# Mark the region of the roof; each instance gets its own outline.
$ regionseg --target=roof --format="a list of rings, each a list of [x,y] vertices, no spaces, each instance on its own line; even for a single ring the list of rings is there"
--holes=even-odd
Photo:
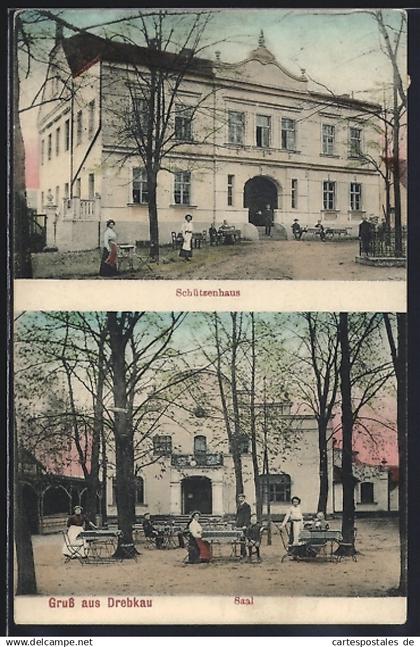
[[[325,93],[310,91],[309,93],[313,98],[322,100],[327,101],[334,106],[348,108],[359,108],[371,111],[380,111],[381,108],[380,104],[374,102],[359,100],[361,99],[355,99],[347,95],[337,95]]]
[[[177,71],[183,70],[190,55],[190,50],[185,50],[185,57],[180,53],[165,52],[147,47],[142,47],[112,40],[105,39],[90,33],[84,32],[62,40],[63,49],[73,75],[76,76],[100,60],[116,63],[139,65]],[[187,64],[187,70],[189,74],[210,77],[214,76],[212,61],[203,58],[193,57]]]

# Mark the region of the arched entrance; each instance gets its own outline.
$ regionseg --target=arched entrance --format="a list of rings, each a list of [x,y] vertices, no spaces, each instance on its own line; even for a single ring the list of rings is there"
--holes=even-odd
[[[264,209],[268,203],[272,209],[278,209],[278,189],[276,184],[273,180],[266,176],[257,176],[247,181],[244,186],[244,207],[248,209],[250,223],[256,226],[261,226],[265,225],[264,216]]]
[[[182,509],[184,514],[190,514],[192,511],[197,510],[204,514],[212,514],[212,488],[211,481],[209,478],[201,476],[192,476],[182,480],[181,486],[182,504]]]

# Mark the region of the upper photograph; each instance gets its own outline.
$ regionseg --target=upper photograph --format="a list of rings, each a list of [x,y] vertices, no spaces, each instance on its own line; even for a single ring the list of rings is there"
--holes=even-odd
[[[372,280],[406,280],[407,16],[403,10],[169,9],[77,9],[26,9],[11,14],[12,103],[11,212],[15,278],[87,279]]]

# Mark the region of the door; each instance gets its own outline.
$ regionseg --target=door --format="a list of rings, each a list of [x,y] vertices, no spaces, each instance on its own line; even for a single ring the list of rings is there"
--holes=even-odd
[[[186,478],[182,482],[182,496],[183,514],[190,514],[194,511],[198,511],[204,514],[212,514],[212,492],[211,481],[208,477],[195,476]]]

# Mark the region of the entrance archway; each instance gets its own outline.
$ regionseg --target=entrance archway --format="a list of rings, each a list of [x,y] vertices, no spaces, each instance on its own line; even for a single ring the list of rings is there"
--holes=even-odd
[[[209,478],[201,476],[194,476],[183,479],[181,484],[182,504],[183,514],[189,514],[195,510],[199,511],[203,514],[212,514],[212,490],[211,481]]]
[[[247,181],[244,186],[244,207],[248,208],[249,222],[257,226],[261,226],[265,225],[264,214],[264,209],[268,203],[272,209],[278,209],[278,188],[275,182],[267,176],[257,176]]]

